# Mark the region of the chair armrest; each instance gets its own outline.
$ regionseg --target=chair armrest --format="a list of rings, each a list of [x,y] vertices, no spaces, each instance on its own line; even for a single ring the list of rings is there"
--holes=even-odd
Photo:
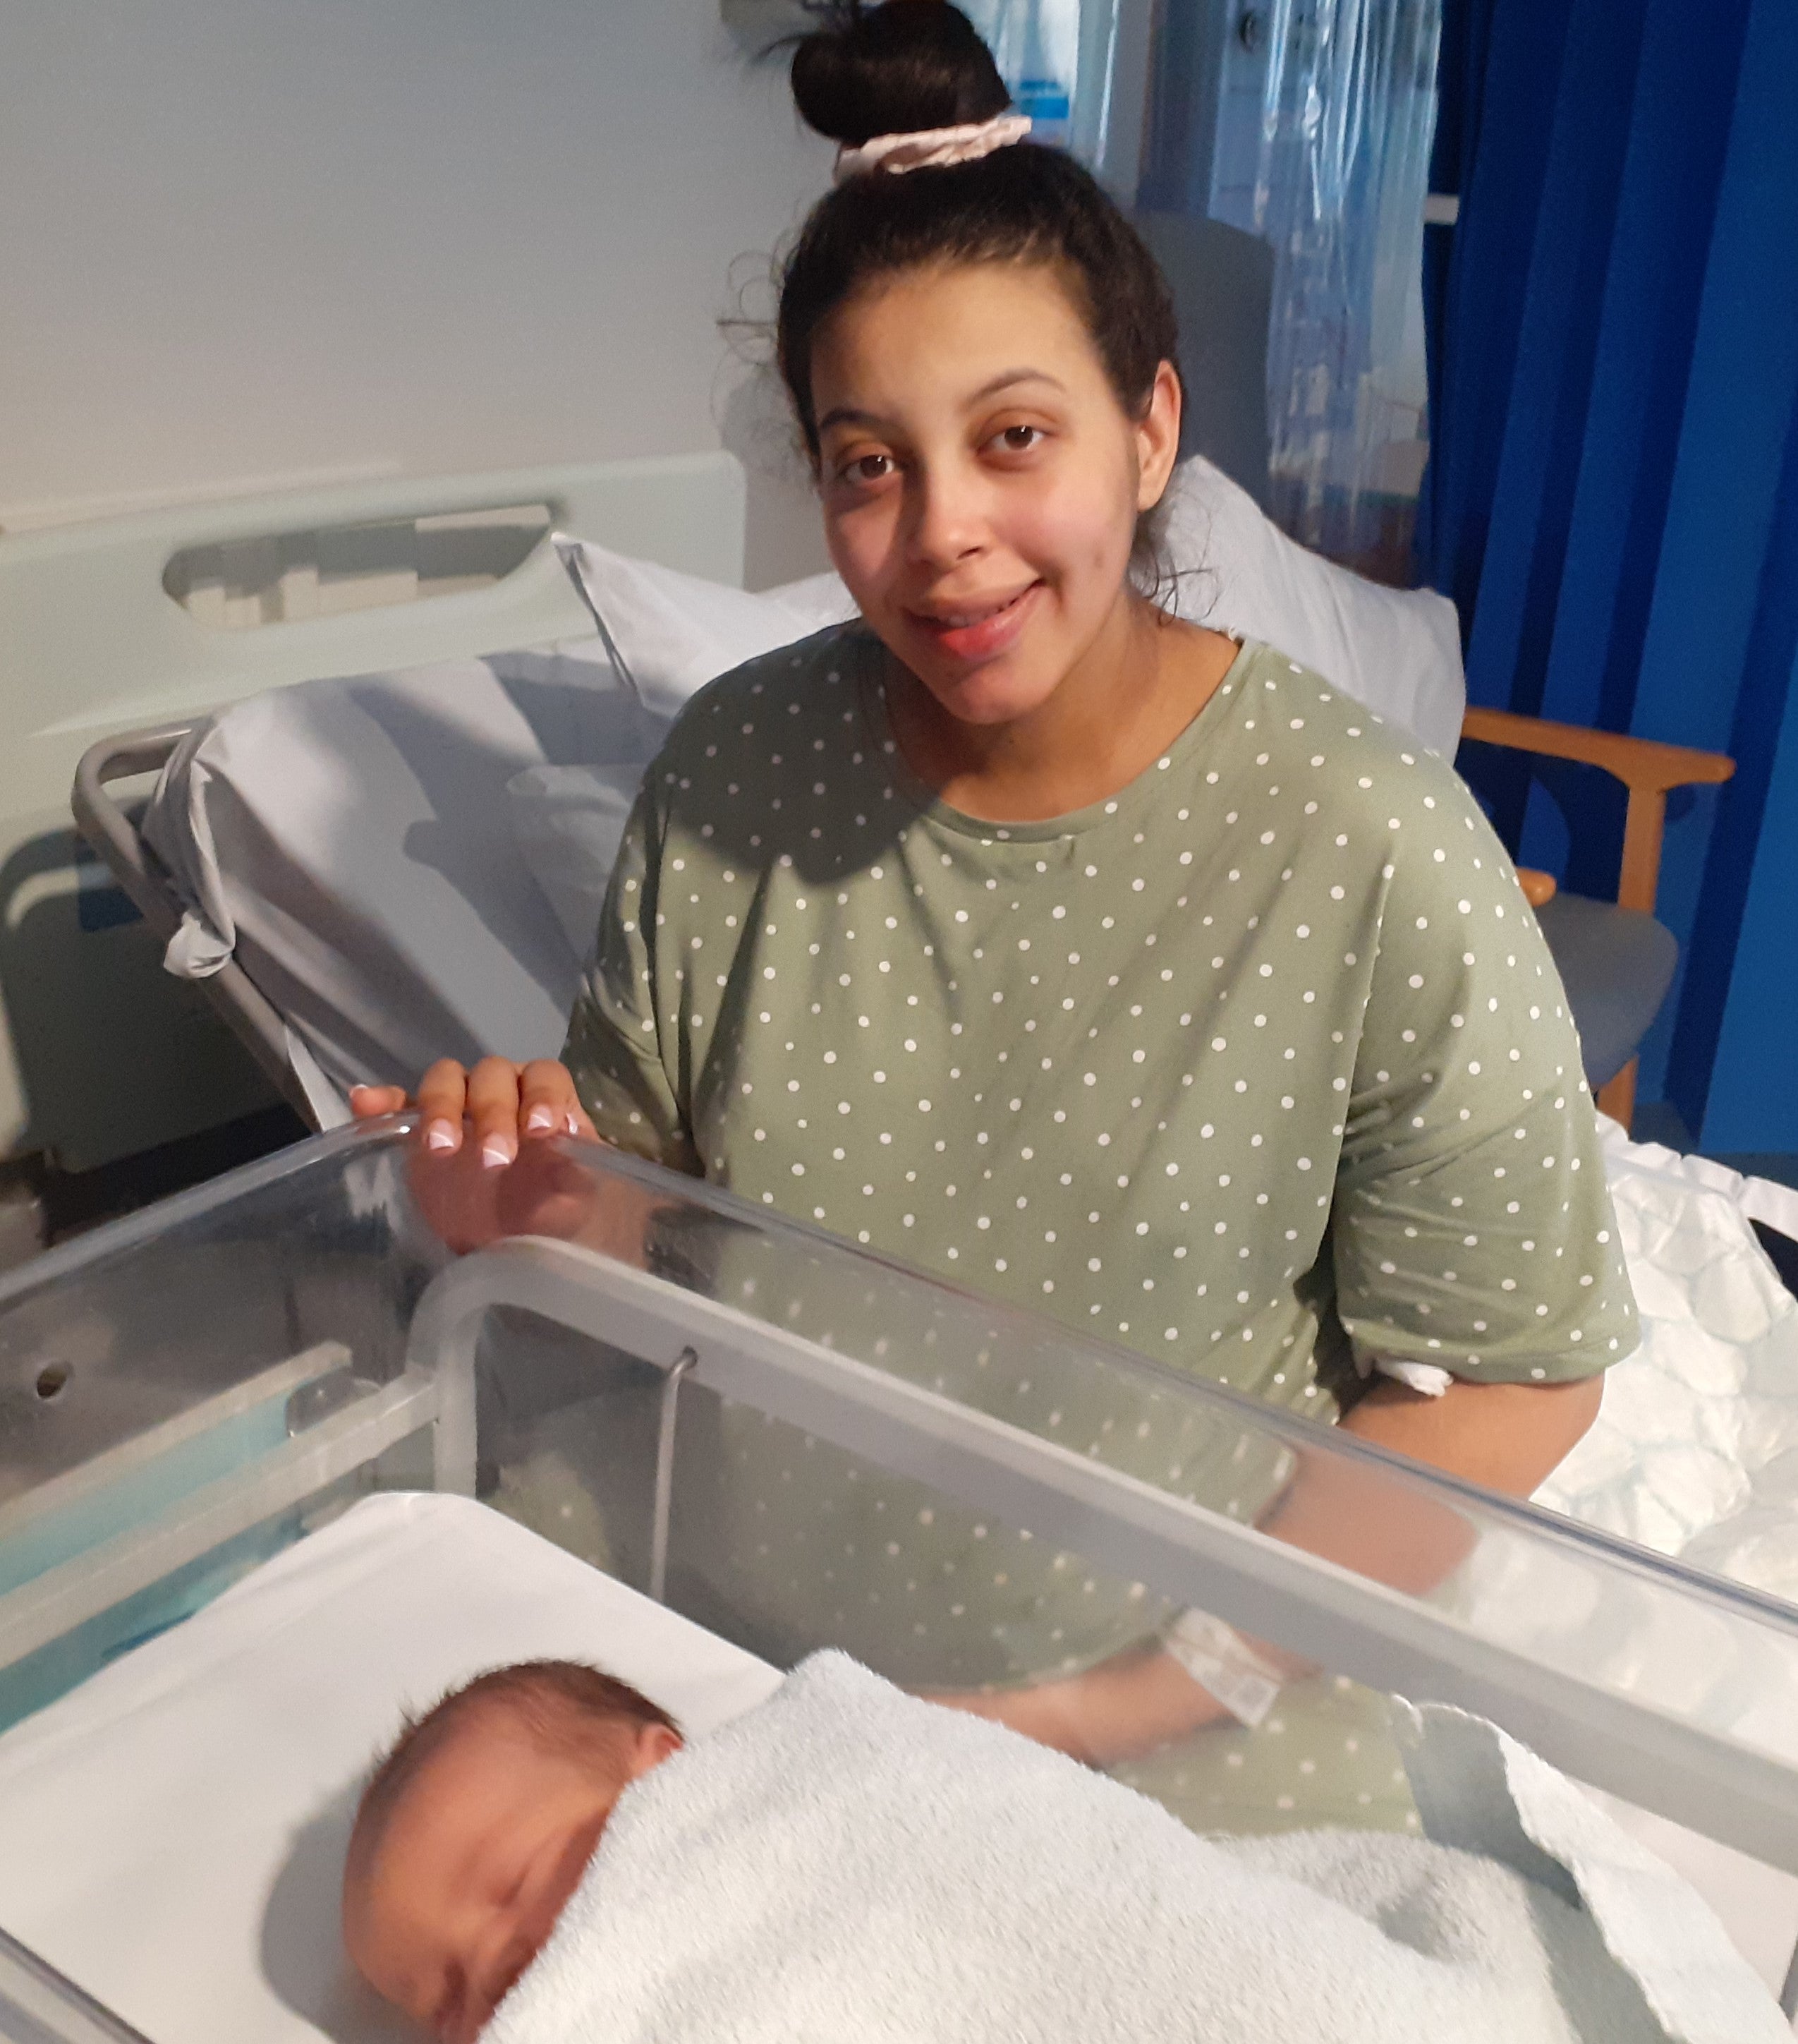
[[[1623,783],[1629,792],[1617,900],[1620,906],[1653,914],[1656,901],[1666,793],[1677,786],[1726,782],[1735,771],[1735,762],[1724,755],[1618,733],[1574,726],[1498,710],[1470,706],[1463,719],[1463,736],[1479,742],[1599,766]]]
[[[1496,709],[1470,707],[1464,716],[1463,736],[1485,743],[1597,766],[1631,789],[1664,792],[1684,785],[1725,782],[1735,774],[1735,762],[1727,756],[1624,734],[1570,725]]]

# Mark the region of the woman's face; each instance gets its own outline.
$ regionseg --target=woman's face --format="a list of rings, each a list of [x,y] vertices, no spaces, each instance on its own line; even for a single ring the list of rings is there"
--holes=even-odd
[[[1164,364],[1145,418],[1133,422],[1121,407],[1084,323],[1056,271],[1041,264],[991,263],[899,273],[845,305],[820,328],[811,367],[826,533],[832,559],[872,628],[950,716],[976,725],[1009,723],[1038,709],[1128,607],[1127,574],[1138,513],[1159,501],[1177,451],[1179,391],[1171,369]]]

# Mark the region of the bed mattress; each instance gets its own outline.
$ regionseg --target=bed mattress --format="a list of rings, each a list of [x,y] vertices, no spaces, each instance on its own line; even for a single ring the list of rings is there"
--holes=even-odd
[[[781,1679],[779,1672],[604,1575],[483,1505],[458,1497],[392,1493],[370,1498],[267,1564],[209,1607],[0,1739],[0,1924],[159,2044],[273,2044],[324,2037],[349,2044],[414,2038],[348,1972],[336,1915],[342,1859],[361,1780],[408,1707],[421,1708],[481,1669],[550,1655],[588,1660],[631,1681],[671,1711],[690,1733],[703,1734],[764,1699]]]

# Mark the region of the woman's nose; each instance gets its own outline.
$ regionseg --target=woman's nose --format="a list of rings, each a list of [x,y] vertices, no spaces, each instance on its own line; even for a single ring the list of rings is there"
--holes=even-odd
[[[919,475],[915,485],[908,549],[920,563],[939,572],[982,551],[987,540],[985,496],[976,479],[953,473]]]

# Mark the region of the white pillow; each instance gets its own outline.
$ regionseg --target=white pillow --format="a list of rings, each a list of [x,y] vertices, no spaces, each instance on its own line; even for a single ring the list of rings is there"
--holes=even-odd
[[[624,673],[649,709],[670,717],[704,684],[745,662],[856,615],[856,606],[838,577],[828,573],[761,594],[749,594],[557,533],[553,542]]]
[[[1269,643],[1325,677],[1367,706],[1402,724],[1432,749],[1453,758],[1466,701],[1457,618],[1452,603],[1432,590],[1393,590],[1327,561],[1286,536],[1239,486],[1201,456],[1178,468],[1168,490],[1167,549],[1180,575],[1175,606],[1181,616]],[[752,658],[855,615],[855,605],[839,578],[830,572],[757,594],[733,590],[558,534],[554,541],[579,590],[650,707],[669,715],[707,682]]]
[[[1181,577],[1175,604],[1180,616],[1268,643],[1317,672],[1372,709],[1402,724],[1434,751],[1454,758],[1465,707],[1465,684],[1456,613],[1451,601],[1432,590],[1394,590],[1330,563],[1292,540],[1263,514],[1249,494],[1201,456],[1177,469],[1168,491],[1167,551]]]
[[[557,917],[576,957],[585,962],[593,948],[602,905],[625,825],[646,770],[644,760],[600,765],[542,765],[524,769],[507,782],[505,793],[513,839],[520,855]]]

